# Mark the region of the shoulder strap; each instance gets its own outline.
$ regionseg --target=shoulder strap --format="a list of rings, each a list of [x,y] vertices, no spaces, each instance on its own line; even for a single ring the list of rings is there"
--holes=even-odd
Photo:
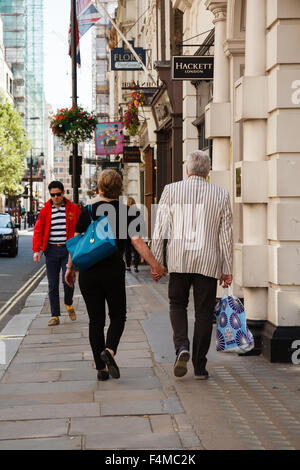
[[[90,217],[91,222],[92,222],[94,221],[92,215],[92,206],[90,203],[88,206],[88,213]]]

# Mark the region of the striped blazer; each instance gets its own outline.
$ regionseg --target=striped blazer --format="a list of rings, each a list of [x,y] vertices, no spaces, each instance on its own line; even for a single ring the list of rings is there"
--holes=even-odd
[[[164,239],[168,239],[166,254],[168,271],[182,273],[197,273],[219,279],[221,274],[232,274],[233,243],[232,238],[232,215],[229,195],[228,191],[208,182],[202,177],[193,175],[182,181],[166,185],[163,191],[158,207],[152,241],[151,250],[157,261],[163,264]]]

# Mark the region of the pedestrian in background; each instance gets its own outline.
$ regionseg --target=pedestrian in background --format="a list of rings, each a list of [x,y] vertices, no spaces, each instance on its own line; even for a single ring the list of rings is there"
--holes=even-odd
[[[138,268],[140,261],[140,256],[136,249],[134,247],[132,243],[130,238],[128,238],[126,242],[125,252],[126,268],[127,271],[130,271],[130,267],[132,262],[132,255],[133,253],[134,267],[134,271],[139,273]],[[128,207],[132,207],[136,206],[135,198],[131,197],[127,197],[127,205]],[[130,211],[133,216],[133,212],[135,212],[135,217],[137,217],[140,215],[140,211]],[[139,225],[137,228],[138,229]]]
[[[188,156],[186,165],[188,178],[182,181],[166,185],[160,199],[151,248],[154,257],[162,264],[163,260],[163,249],[165,234],[168,230],[167,255],[167,264],[169,275],[169,286],[170,318],[173,330],[173,337],[176,354],[173,374],[177,377],[183,377],[187,372],[187,363],[190,357],[190,344],[188,336],[188,327],[187,310],[190,289],[193,285],[195,318],[192,353],[192,360],[196,379],[207,379],[209,375],[206,369],[207,360],[206,356],[210,345],[212,331],[214,307],[216,302],[217,279],[226,288],[232,283],[232,216],[230,202],[230,197],[228,191],[206,181],[210,168],[210,160],[207,154],[201,151],[195,151]]]
[[[67,285],[65,281],[65,275],[68,258],[68,252],[66,246],[66,241],[74,236],[75,228],[80,212],[79,207],[64,197],[64,187],[62,183],[58,181],[52,181],[48,187],[51,198],[40,211],[39,216],[34,228],[33,241],[33,260],[38,264],[44,252],[46,259],[46,266],[49,290],[49,296],[51,311],[51,318],[47,326],[59,325],[60,321],[59,277],[61,270],[64,289],[64,301],[69,316],[72,321],[76,320],[76,315],[73,306],[73,295],[74,289]]]
[[[91,213],[92,219],[96,220],[101,212],[101,206],[104,206],[103,211],[108,211],[108,221],[112,217],[111,228],[114,234],[118,250],[112,255],[96,263],[88,269],[79,271],[79,286],[87,307],[89,318],[89,339],[97,371],[97,378],[101,381],[107,380],[110,374],[115,379],[120,378],[120,372],[115,359],[120,339],[125,326],[126,316],[125,265],[123,258],[127,238],[129,237],[128,230],[132,217],[128,217],[128,207],[122,203],[120,197],[122,193],[122,178],[115,170],[105,170],[100,173],[98,184],[100,200],[92,205]],[[158,276],[164,275],[164,267],[157,263],[143,239],[138,236],[131,235],[136,248]],[[76,228],[75,236],[86,231],[90,223],[90,216],[87,206],[80,215]],[[69,255],[66,276],[66,281],[70,287],[74,286],[76,278],[75,268]],[[105,340],[104,330],[105,324],[105,305],[107,301],[110,322]],[[125,221],[126,227],[120,226],[120,213],[127,214]]]

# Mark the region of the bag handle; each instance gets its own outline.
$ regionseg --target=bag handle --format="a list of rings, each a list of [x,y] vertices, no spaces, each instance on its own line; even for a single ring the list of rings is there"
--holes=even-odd
[[[225,288],[223,288],[224,292],[227,288],[227,296],[233,297],[233,294],[231,285]]]

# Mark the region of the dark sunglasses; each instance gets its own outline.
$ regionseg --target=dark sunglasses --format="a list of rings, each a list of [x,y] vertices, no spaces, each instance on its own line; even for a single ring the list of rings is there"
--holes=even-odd
[[[51,198],[52,197],[56,197],[54,196],[60,197],[62,193],[60,192],[56,192],[58,193],[50,193]]]

